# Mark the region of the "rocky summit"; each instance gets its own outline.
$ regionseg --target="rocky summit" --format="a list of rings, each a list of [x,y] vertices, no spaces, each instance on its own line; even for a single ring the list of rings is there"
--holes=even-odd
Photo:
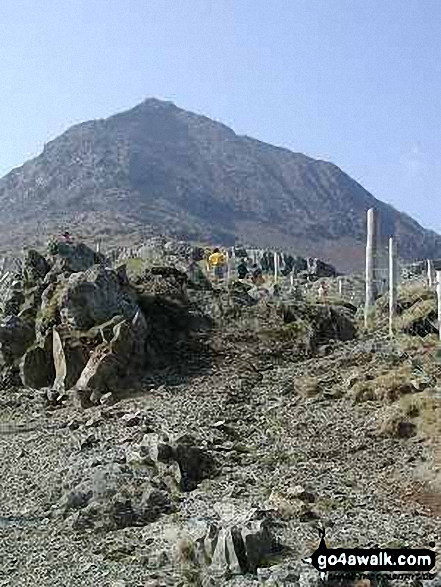
[[[110,243],[142,240],[147,231],[153,233],[167,229],[170,234],[182,238],[232,245],[238,240],[260,247],[280,247],[298,254],[319,257],[343,270],[362,269],[364,261],[366,211],[373,206],[378,210],[380,219],[379,238],[385,245],[389,236],[394,235],[399,240],[401,256],[406,260],[441,257],[441,236],[424,229],[410,217],[379,201],[335,165],[237,134],[225,125],[179,108],[170,102],[149,99],[130,110],[104,119],[85,122],[75,126],[45,145],[41,154],[0,179],[0,247],[4,252],[19,249],[24,243],[30,246],[42,245],[51,233],[67,226],[89,238],[101,238]]]
[[[265,281],[259,285],[233,277],[217,282],[206,275],[197,250],[183,243],[154,244],[155,256],[112,260],[81,243],[52,240],[46,252],[30,250],[1,301],[0,332],[1,373],[0,390],[0,505],[1,568],[0,585],[132,587],[249,586],[319,586],[319,573],[304,560],[318,547],[322,528],[331,547],[441,548],[440,369],[437,356],[435,291],[411,282],[400,287],[395,338],[388,337],[387,296],[377,299],[378,322],[374,331],[364,329],[359,306],[335,295],[321,296],[313,289],[297,291],[306,276],[297,276],[288,290]],[[311,273],[307,281],[316,288],[323,278],[330,287],[338,278],[331,274],[319,279]],[[362,586],[388,585],[388,580],[375,573]],[[337,584],[360,587],[361,582],[348,577]],[[391,584],[400,586],[409,583],[396,579]]]

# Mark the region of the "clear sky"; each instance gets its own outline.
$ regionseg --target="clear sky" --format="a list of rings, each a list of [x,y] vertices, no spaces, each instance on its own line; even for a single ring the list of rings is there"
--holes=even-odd
[[[0,176],[39,153],[46,142],[77,122],[110,115],[133,106],[148,96],[172,100],[179,106],[218,119],[241,133],[336,163],[379,198],[414,216],[426,226],[441,231],[441,0],[0,0]]]

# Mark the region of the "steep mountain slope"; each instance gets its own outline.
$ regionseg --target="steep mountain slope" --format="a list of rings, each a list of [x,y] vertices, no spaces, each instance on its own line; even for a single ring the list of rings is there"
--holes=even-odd
[[[77,125],[46,145],[41,155],[0,179],[0,248],[20,246],[22,242],[43,241],[51,232],[67,225],[86,234],[117,237],[139,236],[146,227],[185,237],[231,244],[237,239],[261,246],[278,246],[292,249],[299,254],[320,256],[344,269],[360,267],[364,255],[365,211],[374,205],[380,213],[382,240],[391,234],[399,236],[401,256],[408,258],[441,256],[441,237],[424,229],[409,217],[378,201],[360,185],[334,165],[236,134],[224,125],[178,108],[172,103],[149,99],[134,108],[106,119],[87,122]]]

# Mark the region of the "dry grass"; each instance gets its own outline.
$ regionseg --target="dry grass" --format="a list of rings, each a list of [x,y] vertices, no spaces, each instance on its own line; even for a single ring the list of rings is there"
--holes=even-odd
[[[401,398],[400,402],[400,406],[403,412],[409,416],[415,418],[417,427],[420,434],[425,437],[430,438],[437,442],[441,442],[441,397],[437,397],[431,389],[424,392],[410,396]]]
[[[313,397],[317,395],[320,391],[320,387],[318,378],[314,377],[309,377],[302,379],[299,383],[298,389],[300,394],[305,397]]]
[[[402,396],[416,391],[411,381],[416,379],[410,364],[404,364],[395,369],[389,370],[378,375],[373,379],[355,383],[352,389],[352,396],[355,403],[366,401],[384,401],[391,403],[397,400]]]

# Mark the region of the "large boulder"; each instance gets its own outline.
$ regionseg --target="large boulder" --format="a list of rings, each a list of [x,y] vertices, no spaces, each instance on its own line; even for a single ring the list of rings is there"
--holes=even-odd
[[[82,472],[78,470],[68,471],[62,487],[62,494],[53,513],[68,519],[73,529],[79,531],[87,529],[111,531],[133,526],[144,526],[158,519],[161,515],[173,512],[175,507],[167,491],[154,484],[144,472],[134,469],[129,466],[112,464],[98,467]]]
[[[355,318],[353,313],[350,309],[343,306],[330,306],[323,304],[312,304],[301,301],[283,303],[278,310],[282,315],[285,328],[279,329],[281,334],[285,331],[286,335],[289,329],[294,334],[303,338],[306,350],[309,352],[316,352],[319,346],[327,343],[330,341],[346,341],[353,340],[357,335],[357,330]]]
[[[59,307],[63,320],[71,326],[78,329],[88,329],[98,324],[104,323],[116,315],[121,315],[130,320],[134,317],[138,309],[133,297],[128,289],[121,286],[118,275],[114,270],[99,266],[95,266],[84,272],[71,274],[60,297]]]
[[[20,362],[20,374],[23,385],[32,388],[38,389],[52,386],[55,379],[55,370],[53,356],[53,342],[52,335],[50,334],[45,337],[43,344],[38,344],[28,349]]]
[[[185,492],[193,491],[202,480],[215,476],[217,469],[217,464],[211,453],[201,446],[199,441],[191,435],[187,434],[181,435],[172,439],[156,434],[145,435],[139,452],[149,458],[147,462],[156,466],[162,477],[171,479],[174,486]]]
[[[84,271],[96,264],[104,261],[104,256],[98,253],[83,243],[74,243],[58,240],[54,240],[49,243],[48,247],[49,251],[54,257],[54,264],[57,272],[61,272],[65,271],[72,272],[79,272]]]
[[[28,348],[32,345],[35,339],[35,330],[23,320],[16,316],[6,316],[0,319],[0,350],[4,365],[12,365],[15,361],[23,356]]]
[[[148,332],[148,326],[142,313],[139,310],[132,321],[122,320],[113,327],[113,337],[109,343],[104,342],[95,349],[86,364],[75,386],[76,394],[82,405],[87,406],[93,392],[100,394],[111,392],[118,392],[122,385],[132,377],[140,374],[146,362],[146,340]]]

